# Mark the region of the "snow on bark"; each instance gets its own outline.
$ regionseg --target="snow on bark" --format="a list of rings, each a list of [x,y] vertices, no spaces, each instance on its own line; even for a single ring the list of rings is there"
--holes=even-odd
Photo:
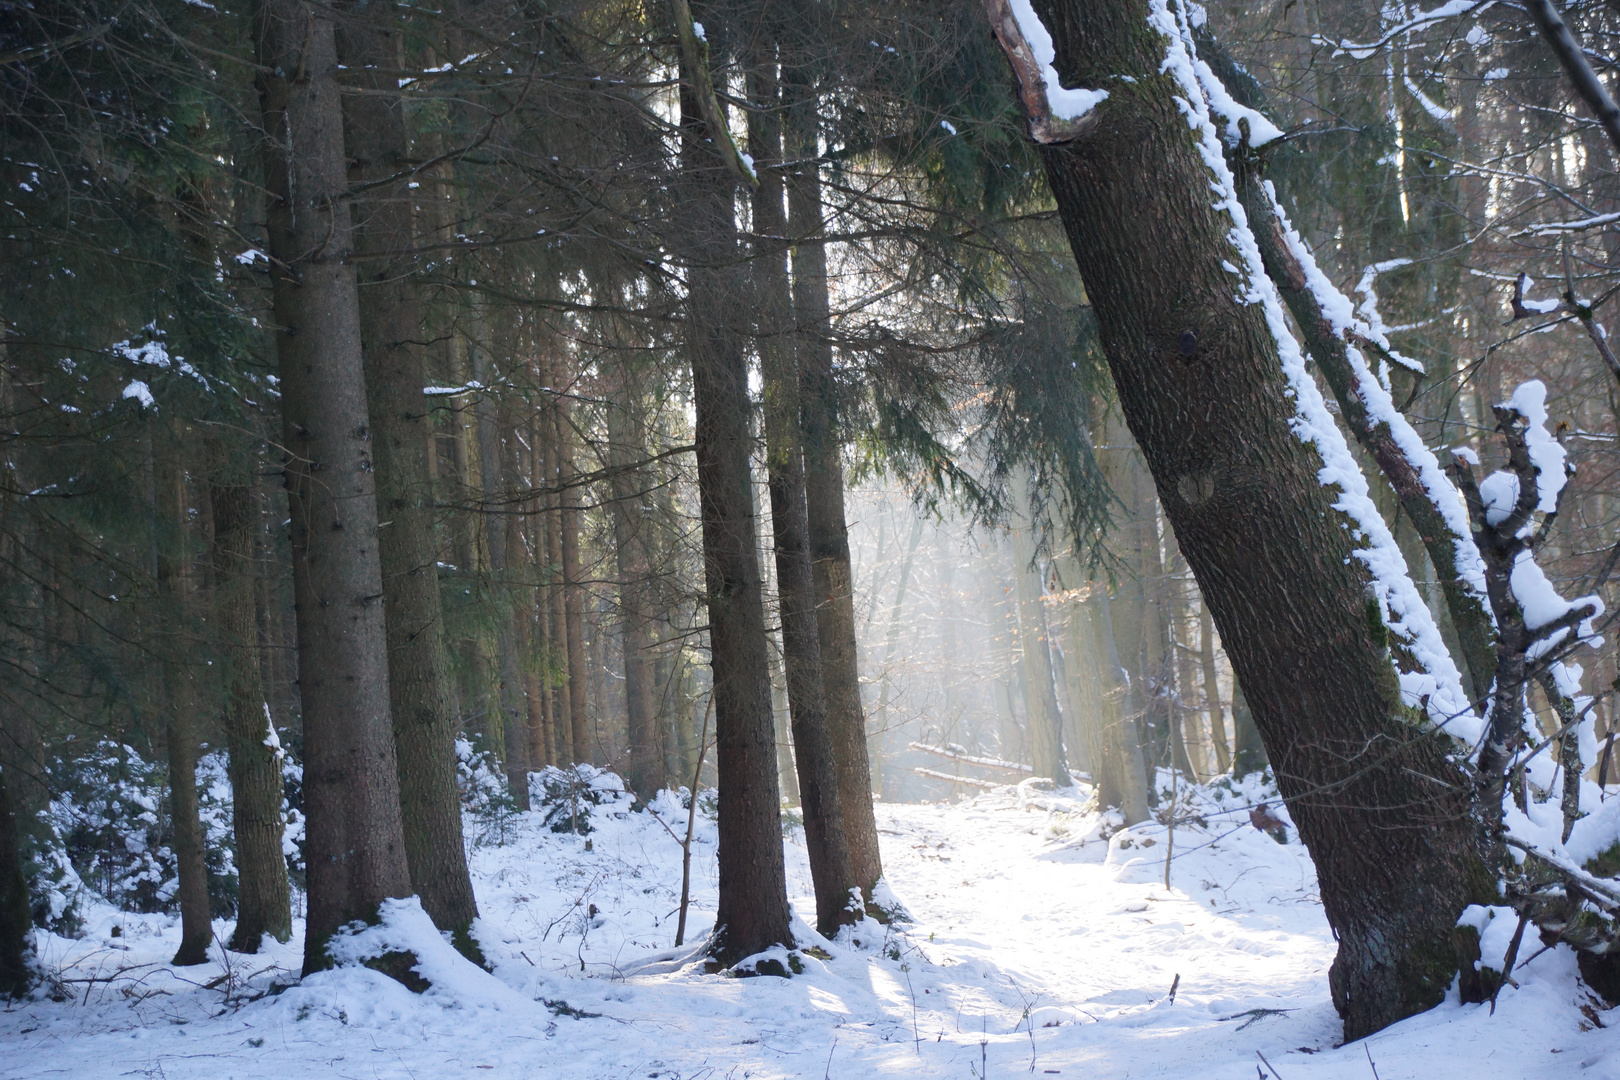
[[[1283,240],[1304,271],[1307,286],[1338,335],[1346,340],[1346,354],[1355,374],[1357,393],[1366,405],[1372,422],[1387,424],[1397,445],[1419,475],[1426,492],[1452,534],[1457,572],[1473,593],[1485,598],[1484,562],[1473,539],[1463,500],[1438,459],[1395,404],[1386,379],[1377,378],[1360,349],[1353,342],[1360,337],[1407,366],[1422,371],[1421,365],[1400,356],[1391,346],[1378,313],[1371,280],[1385,270],[1395,268],[1388,262],[1369,267],[1357,289],[1366,297],[1358,308],[1325,275],[1301,236],[1288,219],[1270,181],[1264,186],[1283,231]]]
[[[1426,707],[1428,718],[1462,739],[1477,739],[1481,725],[1473,714],[1457,668],[1424,601],[1413,582],[1395,539],[1372,501],[1366,480],[1305,365],[1304,355],[1288,327],[1277,288],[1265,272],[1261,256],[1227,164],[1211,108],[1212,98],[1230,100],[1224,90],[1212,96],[1209,87],[1220,83],[1206,63],[1197,60],[1190,26],[1170,11],[1168,0],[1149,0],[1149,25],[1167,38],[1166,56],[1160,69],[1174,78],[1184,94],[1176,99],[1197,137],[1198,149],[1212,175],[1218,199],[1215,207],[1228,213],[1234,224],[1227,238],[1243,259],[1244,290],[1239,302],[1261,305],[1274,339],[1297,408],[1293,426],[1296,435],[1316,448],[1323,461],[1318,480],[1342,492],[1334,507],[1347,515],[1365,546],[1355,553],[1371,571],[1373,588],[1387,627],[1402,641],[1419,666],[1419,671],[1398,673],[1405,704]],[[1354,310],[1344,301],[1347,316],[1354,320]]]
[[[1007,0],[1020,30],[1028,43],[1039,65],[1047,100],[1053,115],[1066,120],[1079,120],[1110,95],[1106,90],[1072,89],[1063,87],[1053,64],[1055,57],[1055,47],[1049,32],[1033,9],[1029,0]]]

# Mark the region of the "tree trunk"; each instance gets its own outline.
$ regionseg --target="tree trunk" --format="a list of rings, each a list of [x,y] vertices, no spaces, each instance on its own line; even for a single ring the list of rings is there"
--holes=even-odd
[[[816,927],[827,938],[858,916],[851,903],[851,888],[864,887],[852,864],[829,730],[806,499],[799,378],[788,333],[792,320],[781,168],[782,144],[778,114],[770,108],[750,114],[750,143],[756,161],[768,165],[752,198],[759,351],[761,360],[766,458],[787,694],[807,847],[816,900]],[[774,65],[767,60],[752,73],[753,99],[770,103],[778,91]]]
[[[304,793],[307,822],[308,908],[304,968],[307,973],[330,965],[325,945],[333,930],[354,919],[373,918],[382,900],[410,894],[389,703],[388,664],[358,301],[352,250],[334,27],[330,11],[286,0],[264,0],[254,20],[270,202],[267,230],[274,281],[273,297],[287,466],[305,758]]]
[[[1233,685],[1233,772],[1235,777],[1240,779],[1247,775],[1264,770],[1270,764],[1264,744],[1240,682],[1234,672]]]
[[[701,119],[690,86],[702,74],[683,62],[681,99],[682,159],[681,253],[687,265],[689,295],[685,316],[685,344],[692,368],[696,447],[719,782],[719,903],[710,956],[727,965],[777,944],[792,945],[781,836],[763,596],[751,487],[751,429],[747,363],[736,328],[729,323],[748,294],[736,265],[739,255],[734,213],[735,180],[707,143],[730,135],[710,130]]]
[[[434,498],[429,454],[431,449],[421,302],[406,257],[367,258],[372,252],[402,252],[412,247],[411,191],[404,179],[372,190],[354,205],[360,327],[369,418],[372,426],[377,506],[383,520],[378,542],[388,663],[388,681],[405,851],[412,886],[435,925],[461,939],[478,913],[465,856],[454,744],[457,720],[444,640],[434,527]],[[352,179],[363,184],[394,176],[409,166],[410,154],[394,69],[400,65],[400,47],[391,4],[377,11],[356,11],[339,38],[341,58],[363,92],[345,101],[346,146]]]
[[[283,846],[284,836],[282,758],[263,691],[258,656],[254,555],[254,541],[259,519],[257,492],[242,478],[211,486],[216,607],[225,657],[224,725],[226,730],[239,888],[237,919],[229,947],[236,952],[257,953],[265,933],[284,943],[291,934],[290,892]]]
[[[580,564],[579,537],[583,513],[580,487],[576,483],[577,469],[574,459],[574,440],[565,399],[558,397],[554,403],[553,417],[556,428],[554,447],[557,457],[559,482],[566,485],[559,496],[558,542],[561,576],[560,596],[566,640],[566,702],[570,744],[575,761],[588,762],[596,758],[595,747],[590,733],[587,706],[587,670],[583,617],[584,603]]]
[[[486,729],[493,743],[501,746],[510,796],[516,809],[526,812],[530,806],[528,777],[529,767],[526,722],[518,703],[521,682],[514,639],[508,583],[508,515],[502,507],[509,471],[503,436],[511,427],[492,389],[500,380],[492,369],[487,347],[481,342],[471,348],[474,379],[481,387],[475,405],[484,511],[482,515],[488,555],[488,573],[485,584],[486,618],[493,618],[494,682]]]
[[[619,578],[621,636],[624,664],[630,788],[642,802],[650,800],[665,783],[655,692],[652,622],[651,569],[645,533],[650,517],[642,508],[648,499],[644,474],[632,464],[646,456],[647,436],[640,394],[633,370],[627,365],[621,365],[609,414],[609,465],[614,467],[611,510]]]
[[[788,175],[789,236],[795,238],[792,253],[793,296],[800,377],[807,519],[828,728],[838,780],[838,794],[854,876],[867,900],[883,872],[872,801],[872,783],[859,679],[851,565],[844,506],[842,450],[837,421],[837,391],[833,368],[828,277],[825,253],[814,99],[808,86],[796,85],[790,110],[790,157],[812,161]]]
[[[569,700],[569,674],[570,652],[563,572],[562,536],[564,523],[561,493],[546,498],[545,526],[547,571],[545,592],[547,609],[542,616],[547,620],[549,644],[548,687],[549,709],[558,764],[568,768],[578,760],[574,743]],[[541,431],[545,438],[546,473],[551,487],[560,484],[563,478],[560,399],[553,393],[541,408]],[[554,361],[547,366],[548,385],[555,387],[561,382],[558,366]]]
[[[1219,687],[1219,679],[1215,653],[1213,624],[1207,604],[1200,599],[1199,625],[1200,629],[1200,648],[1199,657],[1205,702],[1212,746],[1215,755],[1217,774],[1225,774],[1232,766],[1232,754],[1227,738],[1223,705]]]
[[[1030,756],[1034,776],[1049,778],[1060,788],[1069,787],[1073,782],[1068,773],[1062,740],[1062,717],[1056,701],[1040,578],[1031,565],[1035,557],[1035,543],[1027,522],[1014,531],[1013,555],[1020,628],[1019,638],[1026,691]]]
[[[1292,431],[1296,406],[1263,305],[1244,303],[1226,265],[1244,265],[1230,211],[1208,197],[1213,178],[1178,98],[1202,94],[1180,83],[1165,54],[1184,58],[1183,45],[1150,26],[1149,0],[1098,3],[1037,2],[1057,47],[1057,65],[1070,85],[1109,87],[1088,132],[1069,144],[1042,146],[1045,168],[1098,322],[1123,412],[1147,459],[1163,503],[1253,708],[1291,812],[1316,861],[1325,911],[1341,945],[1329,981],[1349,1039],[1361,1037],[1441,1001],[1459,966],[1451,931],[1464,906],[1496,897],[1480,854],[1466,796],[1468,781],[1446,745],[1403,706],[1382,623],[1367,614],[1370,577],[1333,492],[1320,482],[1321,455]]]
[[[192,642],[192,571],[187,565],[190,525],[187,503],[185,469],[179,444],[155,447],[155,524],[158,531],[157,590],[169,631],[163,668],[165,695],[172,834],[170,845],[176,860],[182,929],[180,946],[171,963],[179,967],[205,963],[213,938],[204,843],[196,781],[201,701],[190,657]]]
[[[1103,712],[1101,718],[1104,752],[1117,779],[1118,806],[1128,825],[1148,820],[1150,813],[1147,769],[1144,760],[1141,734],[1129,677],[1120,660],[1112,622],[1112,603],[1105,588],[1098,587],[1094,593],[1090,606],[1102,692]]]
[[[29,963],[32,926],[29,887],[23,872],[21,853],[21,833],[9,782],[9,770],[0,766],[0,996],[17,999],[25,998],[34,981]]]

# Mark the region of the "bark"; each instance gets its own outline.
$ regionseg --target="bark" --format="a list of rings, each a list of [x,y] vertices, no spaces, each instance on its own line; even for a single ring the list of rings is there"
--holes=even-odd
[[[1484,601],[1459,574],[1455,537],[1434,499],[1446,497],[1443,493],[1430,493],[1413,461],[1402,450],[1387,422],[1374,422],[1358,390],[1345,339],[1335,333],[1314,294],[1307,288],[1304,272],[1283,241],[1274,207],[1256,172],[1242,177],[1240,192],[1267,269],[1303,336],[1306,346],[1336,398],[1346,427],[1380,468],[1430,557],[1459,642],[1466,688],[1473,700],[1483,700],[1490,688],[1495,666],[1494,631]]]
[[[558,551],[562,580],[560,595],[566,639],[566,709],[570,744],[575,761],[590,762],[596,755],[589,727],[587,704],[587,668],[584,635],[584,601],[580,562],[579,537],[583,514],[580,489],[575,482],[577,467],[574,460],[574,439],[566,401],[560,398],[554,403],[555,441],[559,479],[565,486],[559,497],[558,527],[559,531]]]
[[[736,328],[729,323],[746,293],[739,272],[733,176],[705,142],[711,138],[686,87],[693,73],[683,68],[680,253],[687,264],[689,297],[685,316],[685,346],[692,367],[696,446],[719,781],[718,911],[709,953],[716,963],[729,964],[777,944],[792,945],[781,839],[762,584],[752,500],[751,431],[747,363]]]
[[[21,831],[9,784],[10,770],[0,766],[0,997],[22,999],[27,995],[34,981],[30,963],[32,924],[28,883],[23,873],[21,851]]]
[[[169,843],[176,859],[178,882],[177,898],[182,920],[181,944],[171,963],[181,967],[205,963],[213,938],[203,834],[196,781],[201,701],[190,658],[192,602],[191,568],[187,567],[189,521],[185,473],[179,445],[159,448],[155,454],[155,525],[158,532],[157,589],[170,631],[163,666],[165,696],[172,835]]]
[[[1162,66],[1171,43],[1149,26],[1147,0],[1092,4],[1069,0],[1036,4],[1056,44],[1058,70],[1070,86],[1108,86],[1095,131],[1074,143],[1042,147],[1044,166],[1094,310],[1124,416],[1145,455],[1165,509],[1248,696],[1292,814],[1316,861],[1325,911],[1340,943],[1329,983],[1348,1038],[1358,1038],[1441,1001],[1459,966],[1451,935],[1458,913],[1471,902],[1490,902],[1496,891],[1476,843],[1463,773],[1446,744],[1403,707],[1382,624],[1366,615],[1367,574],[1332,492],[1319,482],[1320,456],[1293,434],[1291,395],[1262,308],[1239,300],[1223,262],[1241,266],[1244,258],[1229,239],[1234,222],[1208,198],[1211,176],[1176,98],[1186,93]]]
[[[1112,620],[1112,602],[1105,588],[1097,588],[1091,603],[1091,617],[1097,652],[1097,663],[1101,678],[1103,712],[1100,720],[1103,730],[1103,751],[1111,773],[1117,778],[1118,805],[1128,825],[1147,820],[1150,815],[1148,778],[1129,676],[1120,661]]]
[[[550,642],[547,691],[557,760],[560,765],[571,766],[577,761],[568,697],[570,652],[568,645],[567,615],[562,576],[563,559],[562,536],[564,522],[560,494],[546,499],[545,531],[548,572],[546,592],[548,636]],[[559,417],[560,401],[553,394],[541,411],[541,430],[545,438],[546,471],[551,485],[559,484],[563,476]],[[558,386],[559,374],[554,363],[549,368],[549,385]]]
[[[872,781],[859,678],[852,575],[845,511],[841,438],[837,421],[837,390],[833,369],[828,281],[823,225],[814,100],[807,86],[794,82],[790,86],[788,157],[811,160],[787,176],[789,225],[792,248],[793,299],[801,386],[807,518],[829,735],[838,779],[838,796],[855,877],[867,899],[883,873],[872,801]]]
[[[493,743],[501,745],[510,796],[516,809],[526,812],[530,807],[528,776],[529,763],[526,721],[521,712],[518,698],[521,682],[511,617],[511,600],[507,580],[509,551],[508,516],[500,507],[501,494],[507,489],[507,454],[501,433],[510,430],[509,420],[490,390],[479,391],[475,406],[484,511],[482,515],[488,555],[488,574],[485,585],[488,613],[493,619],[495,676],[487,730]],[[486,349],[482,344],[472,347],[474,379],[483,387],[494,387],[498,381]]]
[[[287,0],[263,0],[254,18],[270,203],[267,232],[271,260],[290,516],[305,759],[304,792],[307,821],[308,908],[304,971],[330,966],[325,944],[333,931],[350,920],[373,917],[383,899],[410,894],[391,721],[377,518],[349,208],[334,29],[330,12]]]
[[[799,380],[788,331],[792,321],[781,167],[781,134],[776,112],[765,110],[750,114],[750,143],[756,163],[769,164],[753,196],[753,215],[758,346],[761,361],[767,470],[787,693],[806,841],[816,901],[816,927],[828,938],[859,915],[851,903],[851,889],[862,886],[852,863],[829,728],[807,510]],[[769,62],[753,74],[755,100],[770,102],[776,95],[776,77]]]
[[[647,551],[644,476],[631,463],[646,456],[645,420],[633,372],[622,366],[609,416],[609,464],[616,468],[611,483],[614,497],[611,506],[619,580],[621,637],[624,663],[630,789],[645,803],[665,784],[656,708],[652,622],[653,617],[652,572]]]
[[[284,943],[291,934],[290,892],[283,846],[285,822],[282,812],[283,793],[281,752],[272,744],[273,728],[261,681],[258,654],[254,559],[254,541],[259,519],[257,492],[244,481],[214,484],[210,491],[213,518],[214,592],[225,670],[224,726],[226,730],[239,890],[237,918],[229,946],[235,952],[258,953],[265,933]]]
[[[388,684],[406,859],[412,887],[438,928],[462,936],[478,913],[465,857],[455,754],[456,712],[443,633],[430,458],[432,435],[424,387],[427,376],[421,297],[404,258],[366,258],[372,252],[409,250],[413,241],[411,191],[404,179],[375,188],[354,204],[360,328],[368,412],[372,427],[377,507],[383,520],[378,541],[388,662]],[[364,184],[395,176],[409,165],[410,152],[396,80],[384,73],[399,67],[400,46],[391,4],[376,11],[356,12],[338,41],[340,55],[362,93],[345,101],[346,144],[352,180]]]

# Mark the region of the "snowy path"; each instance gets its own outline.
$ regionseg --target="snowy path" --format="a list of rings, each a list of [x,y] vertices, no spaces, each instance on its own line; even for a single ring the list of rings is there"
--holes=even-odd
[[[45,950],[75,978],[127,969],[109,982],[68,982],[72,1003],[32,1002],[0,1014],[0,1077],[332,1078],[726,1078],[1007,1077],[1031,1074],[1079,1077],[1344,1078],[1456,1078],[1620,1077],[1620,1033],[1596,1029],[1579,1010],[1571,956],[1562,950],[1543,954],[1518,973],[1522,989],[1505,991],[1496,1013],[1449,1003],[1358,1045],[1334,1050],[1339,1027],[1327,998],[1326,971],[1334,952],[1303,848],[1278,844],[1246,825],[1209,847],[1242,816],[1176,832],[1172,888],[1165,890],[1162,826],[1095,840],[1096,818],[1026,808],[1009,792],[953,807],[880,804],[878,815],[890,881],[917,921],[896,936],[869,922],[862,943],[842,942],[795,979],[719,979],[668,953],[680,851],[647,815],[606,817],[585,853],[582,840],[518,826],[509,843],[474,853],[485,946],[496,976],[466,966],[422,997],[366,969],[329,972],[259,1001],[227,1001],[218,963],[176,974],[163,966],[177,934],[167,918],[98,911],[84,940],[51,939]],[[298,941],[264,956],[232,958],[250,994],[297,965]],[[695,865],[700,932],[713,917],[713,825],[705,826]],[[801,845],[789,843],[790,888],[807,911],[808,878]]]

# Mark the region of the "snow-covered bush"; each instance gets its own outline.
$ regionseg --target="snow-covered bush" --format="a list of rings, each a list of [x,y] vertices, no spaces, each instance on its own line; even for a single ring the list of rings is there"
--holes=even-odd
[[[167,764],[145,759],[134,747],[105,739],[83,752],[71,741],[49,767],[54,795],[25,853],[35,923],[63,936],[75,936],[86,889],[120,909],[141,912],[173,911],[178,883],[177,860],[170,845],[173,834]],[[240,892],[234,856],[233,799],[224,751],[204,753],[197,764],[197,784],[211,907],[215,916],[233,915]],[[288,822],[282,845],[294,885],[302,885],[304,833],[300,803],[302,767],[283,754],[284,812]]]
[[[599,807],[618,814],[627,813],[634,800],[617,774],[582,763],[567,769],[551,767],[530,775],[531,795],[534,806],[542,812],[545,824],[552,832],[586,834],[594,830],[591,821],[593,809]]]
[[[80,882],[119,908],[144,912],[169,910],[178,886],[176,858],[170,846],[173,832],[168,799],[168,774],[166,764],[146,761],[133,747],[104,739],[83,755],[58,757],[50,770],[55,793],[46,816],[52,833],[61,840],[63,853]],[[222,753],[205,754],[198,762],[199,815],[203,826],[211,905],[216,914],[233,913],[238,893],[231,822],[231,793]],[[63,901],[51,895],[65,879],[43,882],[35,907],[60,908]]]
[[[510,830],[517,812],[515,800],[510,795],[507,778],[499,760],[492,751],[478,748],[467,738],[457,738],[456,745],[458,785],[464,812],[476,823],[470,839],[474,846],[503,845],[510,840]]]

